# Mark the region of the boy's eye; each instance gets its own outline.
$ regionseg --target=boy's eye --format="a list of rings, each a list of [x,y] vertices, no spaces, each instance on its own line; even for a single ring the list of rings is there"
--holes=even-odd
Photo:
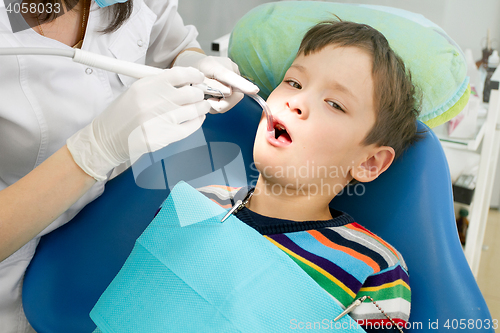
[[[284,81],[292,87],[297,89],[301,89],[302,88],[300,84],[293,80],[286,80]]]
[[[343,112],[345,112],[343,108],[338,104],[333,101],[326,101],[330,106]]]

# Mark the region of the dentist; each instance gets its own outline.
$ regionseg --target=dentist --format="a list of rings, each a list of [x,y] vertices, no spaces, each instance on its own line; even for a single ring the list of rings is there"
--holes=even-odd
[[[196,29],[192,26],[185,26],[177,11],[177,0],[62,0],[62,7],[68,11],[63,15],[53,13],[57,0],[33,0],[24,2],[36,4],[37,12],[12,13],[12,8],[0,7],[0,47],[47,47],[63,49],[73,47],[128,61],[166,68],[161,74],[139,80],[75,63],[68,59],[46,56],[3,56],[0,60],[0,333],[34,332],[24,315],[21,300],[22,282],[25,270],[34,254],[40,237],[68,222],[87,204],[102,194],[107,179],[114,168],[130,159],[129,136],[135,129],[154,124],[154,134],[148,132],[148,145],[154,151],[191,134],[201,126],[207,112],[226,112],[244,96],[238,92],[221,101],[205,101],[202,90],[189,85],[202,82],[206,76],[248,93],[256,93],[258,89],[238,75],[237,66],[226,58],[206,57],[199,48]],[[19,13],[32,28],[13,33],[10,17]],[[142,142],[130,142],[135,147],[147,146]],[[135,153],[148,152],[144,149]]]

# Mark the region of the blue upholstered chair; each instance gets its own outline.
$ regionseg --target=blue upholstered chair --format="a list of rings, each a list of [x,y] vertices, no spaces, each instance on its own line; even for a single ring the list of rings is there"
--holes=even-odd
[[[438,321],[439,331],[453,331],[453,327],[459,327],[460,320],[485,324],[491,317],[485,302],[468,266],[459,241],[455,225],[450,178],[446,159],[437,137],[419,122],[419,128],[426,131],[424,138],[407,151],[378,179],[357,190],[358,196],[346,191],[343,196],[335,198],[332,205],[351,214],[357,221],[396,247],[403,255],[410,270],[410,283],[412,290],[411,332],[429,332],[429,325]],[[136,239],[151,221],[157,209],[168,194],[168,189],[151,190],[138,187],[131,168],[107,184],[104,194],[86,207],[69,223],[42,238],[36,254],[27,271],[23,289],[23,304],[28,319],[38,333],[93,332],[95,326],[88,315],[94,304],[126,260]],[[222,115],[209,115],[203,127],[204,138],[211,145],[216,142],[235,143],[231,147],[240,147],[246,173],[224,175],[243,185],[257,177],[256,170],[251,166],[253,141],[262,110],[251,99],[246,98],[232,110]],[[207,171],[206,163],[191,163],[202,157],[200,148],[188,138],[172,145],[169,157],[151,166],[149,180],[165,188],[165,173],[181,168],[188,169],[184,180],[197,179],[205,175],[206,184],[211,184],[210,174],[215,175],[228,164],[239,153],[238,149],[227,149],[213,154]],[[480,330],[493,332],[493,328]],[[444,327],[448,322],[450,329]]]

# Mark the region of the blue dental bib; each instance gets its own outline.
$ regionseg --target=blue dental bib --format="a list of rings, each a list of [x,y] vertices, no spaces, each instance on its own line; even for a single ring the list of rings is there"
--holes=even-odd
[[[232,215],[224,223],[220,222],[226,211],[186,183],[180,182],[174,188],[149,226],[137,240],[132,252],[120,271],[102,295],[89,315],[98,327],[97,332],[286,332],[314,325],[315,329],[338,330],[345,332],[365,332],[347,315],[336,322],[332,320],[343,310],[339,304],[283,252],[250,227]]]

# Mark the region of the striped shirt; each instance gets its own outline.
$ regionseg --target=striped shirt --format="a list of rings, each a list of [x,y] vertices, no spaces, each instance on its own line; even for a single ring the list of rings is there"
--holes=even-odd
[[[310,276],[344,308],[360,297],[367,295],[374,299],[379,306],[387,314],[402,328],[408,320],[410,311],[411,294],[407,267],[400,253],[379,237],[355,222],[352,217],[345,213],[330,208],[332,219],[323,221],[295,221],[272,218],[255,213],[245,207],[235,215],[241,220],[258,231],[268,240],[282,250]],[[363,303],[349,314],[365,329],[386,327],[391,321],[367,298]],[[230,208],[238,200],[242,200],[248,192],[249,188],[234,188],[223,186],[210,186],[197,189],[216,203],[225,208]]]

